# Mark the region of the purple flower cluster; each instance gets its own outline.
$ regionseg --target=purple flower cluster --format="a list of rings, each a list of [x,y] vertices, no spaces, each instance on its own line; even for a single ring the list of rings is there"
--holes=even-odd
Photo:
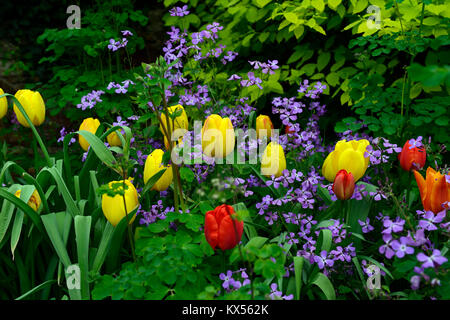
[[[304,80],[297,91],[298,92],[303,94],[304,93],[306,97],[308,97],[312,99],[317,99],[323,92],[327,87],[325,84],[323,84],[319,81],[312,85],[309,84],[309,80]]]
[[[137,214],[142,216],[140,219],[140,225],[144,224],[148,225],[157,221],[166,219],[166,217],[167,213],[175,211],[174,207],[166,207],[166,209],[163,205],[162,200],[158,200],[157,204],[155,204],[151,206],[150,211],[147,211],[143,210],[141,206],[139,208],[137,212]],[[187,213],[191,212],[187,208]],[[181,214],[181,209],[180,212]]]
[[[188,7],[189,6],[185,5],[182,7],[175,7],[170,10],[169,11],[169,12],[171,16],[175,16],[182,17],[187,15],[191,12],[189,10],[188,12]]]
[[[406,221],[397,217],[394,221],[387,216],[380,215],[377,219],[381,220],[383,225],[382,236],[384,244],[379,247],[379,252],[385,255],[389,260],[395,256],[400,259],[404,258],[407,255],[411,255],[415,253],[415,248],[418,250],[422,249],[423,252],[417,253],[416,258],[421,265],[420,267],[415,266],[414,271],[418,274],[411,277],[411,289],[416,290],[419,288],[421,277],[428,282],[430,277],[424,273],[424,269],[431,268],[436,269],[444,263],[448,261],[434,245],[425,234],[427,232],[433,232],[440,229],[446,230],[446,223],[442,223],[446,215],[445,210],[435,215],[432,211],[425,212],[421,211],[417,211],[419,218],[419,222],[414,232],[408,231],[406,236],[401,235],[397,238],[394,237],[394,234],[402,232]],[[435,281],[439,281],[437,278]]]
[[[57,142],[62,142],[64,141],[64,137],[69,133],[65,131],[67,130],[65,129],[67,128],[63,127],[62,128],[60,131],[60,138],[58,138]],[[69,145],[76,142],[76,139],[73,137],[72,137],[69,142]]]
[[[229,270],[225,273],[221,273],[219,276],[220,280],[223,280],[222,286],[226,291],[227,292],[231,292],[239,289],[248,285],[250,285],[250,280],[246,272],[246,268],[244,268],[234,271]],[[236,277],[236,279],[234,278],[232,277]]]
[[[293,294],[287,295],[289,296],[283,295],[284,294],[280,291],[278,291],[278,286],[276,283],[272,283],[270,286],[271,292],[270,290],[269,298],[272,300],[292,300],[293,298]]]
[[[131,84],[134,85],[134,82],[130,80],[125,80],[120,83],[122,84],[117,84],[114,82],[110,82],[107,87],[106,89],[108,90],[115,89],[115,93],[119,94],[123,94],[127,93],[129,85]]]
[[[95,91],[97,90],[94,90],[90,93],[89,93],[81,98],[81,103],[77,104],[77,108],[82,109],[80,110],[92,109],[98,102],[102,102],[101,98],[100,100],[101,95],[105,93],[105,92],[101,90]]]
[[[186,89],[185,88],[185,93],[184,95],[180,95],[180,98],[178,103],[182,105],[188,105],[197,106],[199,109],[206,104],[211,101],[211,99],[208,94],[208,86],[206,85],[203,86],[199,85],[197,87],[197,92],[192,94],[192,90]]]

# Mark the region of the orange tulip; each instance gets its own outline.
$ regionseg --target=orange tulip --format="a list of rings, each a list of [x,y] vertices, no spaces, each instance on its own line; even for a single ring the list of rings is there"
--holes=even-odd
[[[446,176],[436,171],[430,167],[428,167],[426,173],[426,179],[424,179],[420,173],[415,170],[413,171],[418,185],[423,206],[426,211],[431,211],[435,213],[435,214],[443,210],[444,210],[444,204],[450,201],[450,184],[446,180]]]
[[[352,197],[355,187],[355,180],[351,172],[347,172],[347,171],[343,169],[338,172],[335,178],[332,188],[338,199],[342,200],[346,200]]]

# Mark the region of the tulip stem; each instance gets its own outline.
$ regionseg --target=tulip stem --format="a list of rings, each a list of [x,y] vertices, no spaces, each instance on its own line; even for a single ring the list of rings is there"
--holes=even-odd
[[[124,168],[122,168],[122,171],[124,174],[122,182],[123,187],[123,191],[124,193],[122,197],[123,199],[125,214],[127,222],[128,236],[130,244],[133,259],[134,263],[136,261],[136,257],[134,247],[132,233],[130,222],[127,209],[126,202],[125,194],[126,190],[125,191],[126,186],[125,182],[126,178],[126,172]]]
[[[0,95],[0,98],[6,96],[10,96],[14,101],[14,102],[26,120],[30,127],[33,133],[36,140],[39,144],[46,160],[47,164],[48,167],[52,167],[53,163],[50,158],[47,150],[37,130],[32,122],[28,116],[28,115],[19,101],[15,96],[5,93],[7,94]]]

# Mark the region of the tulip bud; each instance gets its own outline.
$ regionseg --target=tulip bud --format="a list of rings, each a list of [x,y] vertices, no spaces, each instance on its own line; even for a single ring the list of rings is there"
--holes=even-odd
[[[217,246],[222,250],[226,250],[234,248],[240,241],[242,236],[244,223],[235,219],[232,217],[235,213],[233,207],[225,204],[217,207],[214,210],[206,212],[205,219],[205,226],[204,230],[206,239],[214,251]]]
[[[416,169],[418,170],[422,169],[425,164],[426,160],[426,152],[424,146],[417,147],[413,146],[407,141],[404,145],[402,150],[398,157],[401,166],[403,170],[408,171],[412,169]]]
[[[2,97],[1,99],[0,97],[0,119],[1,119],[6,115],[7,111],[8,104],[7,99],[6,97]],[[1,87],[0,90],[0,95],[3,95],[4,93],[4,92]]]
[[[352,173],[348,172],[345,170],[340,170],[337,174],[334,180],[333,186],[332,187],[333,191],[339,200],[346,200],[352,197],[355,187],[355,181],[353,176]]]
[[[223,118],[216,114],[211,114],[205,121],[202,130],[202,148],[204,154],[210,157],[220,158],[224,158],[234,150],[235,142],[235,134],[233,126],[229,118]]]
[[[128,214],[129,214],[139,206],[138,194],[133,184],[129,180],[125,180],[126,187],[124,196],[119,194],[117,194],[112,197],[105,193],[102,196],[102,210],[106,218],[111,224],[111,225],[115,226]],[[119,181],[111,181],[108,185],[111,190],[123,191],[123,186],[124,180]],[[132,215],[134,216],[129,216],[130,224],[135,220],[136,214]],[[126,211],[124,204],[124,197],[125,197]]]
[[[79,128],[79,131],[83,130],[88,131],[95,135],[95,134],[97,130],[100,125],[100,123],[98,119],[91,118],[87,118],[85,119],[84,119]],[[84,151],[88,151],[89,146],[90,146],[86,139],[80,135],[79,136],[79,143],[82,148]]]
[[[33,210],[37,212],[39,208],[41,203],[41,199],[37,190],[34,190],[34,191],[29,199],[28,204]],[[20,198],[21,192],[21,190],[17,190],[15,193],[15,196],[19,198]]]
[[[164,173],[152,187],[151,190],[162,191],[166,190],[172,182],[173,176],[171,165],[165,166],[162,164],[162,160],[164,153],[164,151],[160,149],[155,149],[147,158],[145,163],[144,172],[144,183],[146,183],[149,179],[160,171],[166,169]]]
[[[328,155],[323,164],[322,169],[322,174],[328,181],[333,182],[337,174],[341,170],[346,170],[347,172],[351,172],[356,182],[363,176],[369,165],[369,157],[366,151],[367,146],[369,146],[369,142],[365,138],[360,140],[353,140],[349,141],[343,140],[339,141],[335,146],[334,150]]]
[[[188,130],[188,126],[189,124],[187,115],[182,105],[176,105],[168,108],[169,115],[176,114],[180,113],[175,119],[169,118],[169,124],[173,136],[175,130],[181,129]],[[164,143],[167,151],[169,149],[168,139],[165,134],[163,128],[163,124],[166,129],[169,133],[167,126],[167,120],[165,112],[161,112],[161,119],[162,123],[160,123],[160,129],[164,136]],[[181,137],[178,141],[182,141]],[[169,140],[172,140],[171,136]]]
[[[284,151],[281,145],[275,142],[270,142],[264,151],[261,161],[261,174],[267,177],[273,176],[277,177],[281,176],[283,171],[286,169],[286,161]]]
[[[272,135],[273,125],[269,116],[263,115],[259,115],[256,120],[256,128],[257,138],[260,139],[264,137],[270,138]]]
[[[38,91],[32,91],[27,89],[23,89],[16,92],[15,96],[27,114],[34,126],[39,126],[44,122],[45,118],[45,104],[41,95]],[[16,115],[18,121],[21,125],[25,127],[30,127],[24,116],[15,103],[14,105],[14,111]]]

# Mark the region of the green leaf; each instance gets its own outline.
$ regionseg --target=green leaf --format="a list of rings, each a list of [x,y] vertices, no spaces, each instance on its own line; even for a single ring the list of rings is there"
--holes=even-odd
[[[283,14],[287,21],[288,21],[294,24],[298,24],[298,21],[297,14],[296,14],[292,12],[288,12]]]
[[[328,52],[324,52],[319,55],[317,65],[318,71],[321,71],[329,62],[331,58],[331,54]]]
[[[9,201],[5,200],[3,202],[2,209],[0,213],[0,243],[2,243],[3,239],[7,232],[15,207],[13,203]],[[10,194],[15,194],[16,191],[20,189],[19,185],[15,184],[10,187],[7,191]]]
[[[89,288],[89,281],[88,277],[89,265],[89,243],[91,223],[91,216],[76,216],[74,219],[75,233],[76,239],[78,260],[78,264],[80,268],[81,284],[81,298],[85,300],[90,299]]]
[[[311,280],[310,284],[318,286],[322,291],[327,299],[328,300],[335,300],[336,298],[335,294],[335,290],[330,280],[322,273],[317,273],[317,275]]]
[[[70,266],[71,262],[69,257],[63,240],[58,228],[56,217],[57,216],[53,213],[41,216],[42,221],[44,225],[48,235],[57,254],[64,266],[66,268]]]
[[[300,296],[302,285],[302,274],[303,270],[304,258],[300,256],[296,256],[293,258],[294,264],[295,279],[296,291],[296,295],[295,295],[297,300],[300,300]]]
[[[79,134],[85,138],[89,144],[90,145],[90,149],[92,149],[99,159],[108,166],[111,167],[113,166],[115,162],[115,158],[111,152],[97,136],[88,131],[84,130],[82,130],[75,132],[75,133]]]
[[[44,289],[52,284],[57,282],[56,280],[52,279],[50,280],[48,280],[35,287],[22,295],[16,298],[15,300],[22,300],[33,294],[38,291]]]
[[[319,237],[317,241],[317,252],[319,253],[324,250],[327,252],[329,252],[331,247],[332,241],[332,234],[331,230],[327,229],[322,229],[321,231],[320,229]]]
[[[3,198],[10,202],[14,205],[21,210],[31,219],[38,229],[40,231],[43,233],[45,232],[44,229],[42,222],[39,216],[29,205],[18,198],[14,195],[5,190],[5,188],[1,187],[0,188],[0,198]]]
[[[78,208],[69,191],[61,175],[60,171],[54,166],[50,168],[43,168],[37,177],[38,182],[41,176],[45,173],[50,173],[56,183],[58,187],[59,192],[62,196],[67,207],[67,211],[74,217],[80,214],[79,208]]]
[[[100,241],[98,249],[92,266],[92,270],[94,274],[97,274],[100,270],[100,269],[104,262],[110,248],[110,247],[112,236],[114,232],[114,227],[108,222],[106,222],[102,233],[102,237]]]
[[[14,261],[14,252],[18,243],[20,236],[23,224],[24,213],[20,210],[17,210],[17,211],[13,225],[12,229],[11,238],[11,251],[13,259]],[[20,199],[27,204],[32,195],[35,190],[35,187],[31,185],[25,185],[21,187]]]
[[[160,179],[167,169],[168,168],[164,168],[159,171],[150,178],[145,185],[141,193],[142,196],[152,188],[156,182]],[[171,168],[170,170],[172,170]]]
[[[180,175],[181,179],[186,181],[190,183],[195,180],[195,175],[192,171],[192,170],[187,167],[183,167],[181,168],[180,169]]]
[[[320,12],[318,13],[322,13],[324,10],[325,6],[323,0],[313,0],[315,1],[311,1],[311,5],[318,11]]]

